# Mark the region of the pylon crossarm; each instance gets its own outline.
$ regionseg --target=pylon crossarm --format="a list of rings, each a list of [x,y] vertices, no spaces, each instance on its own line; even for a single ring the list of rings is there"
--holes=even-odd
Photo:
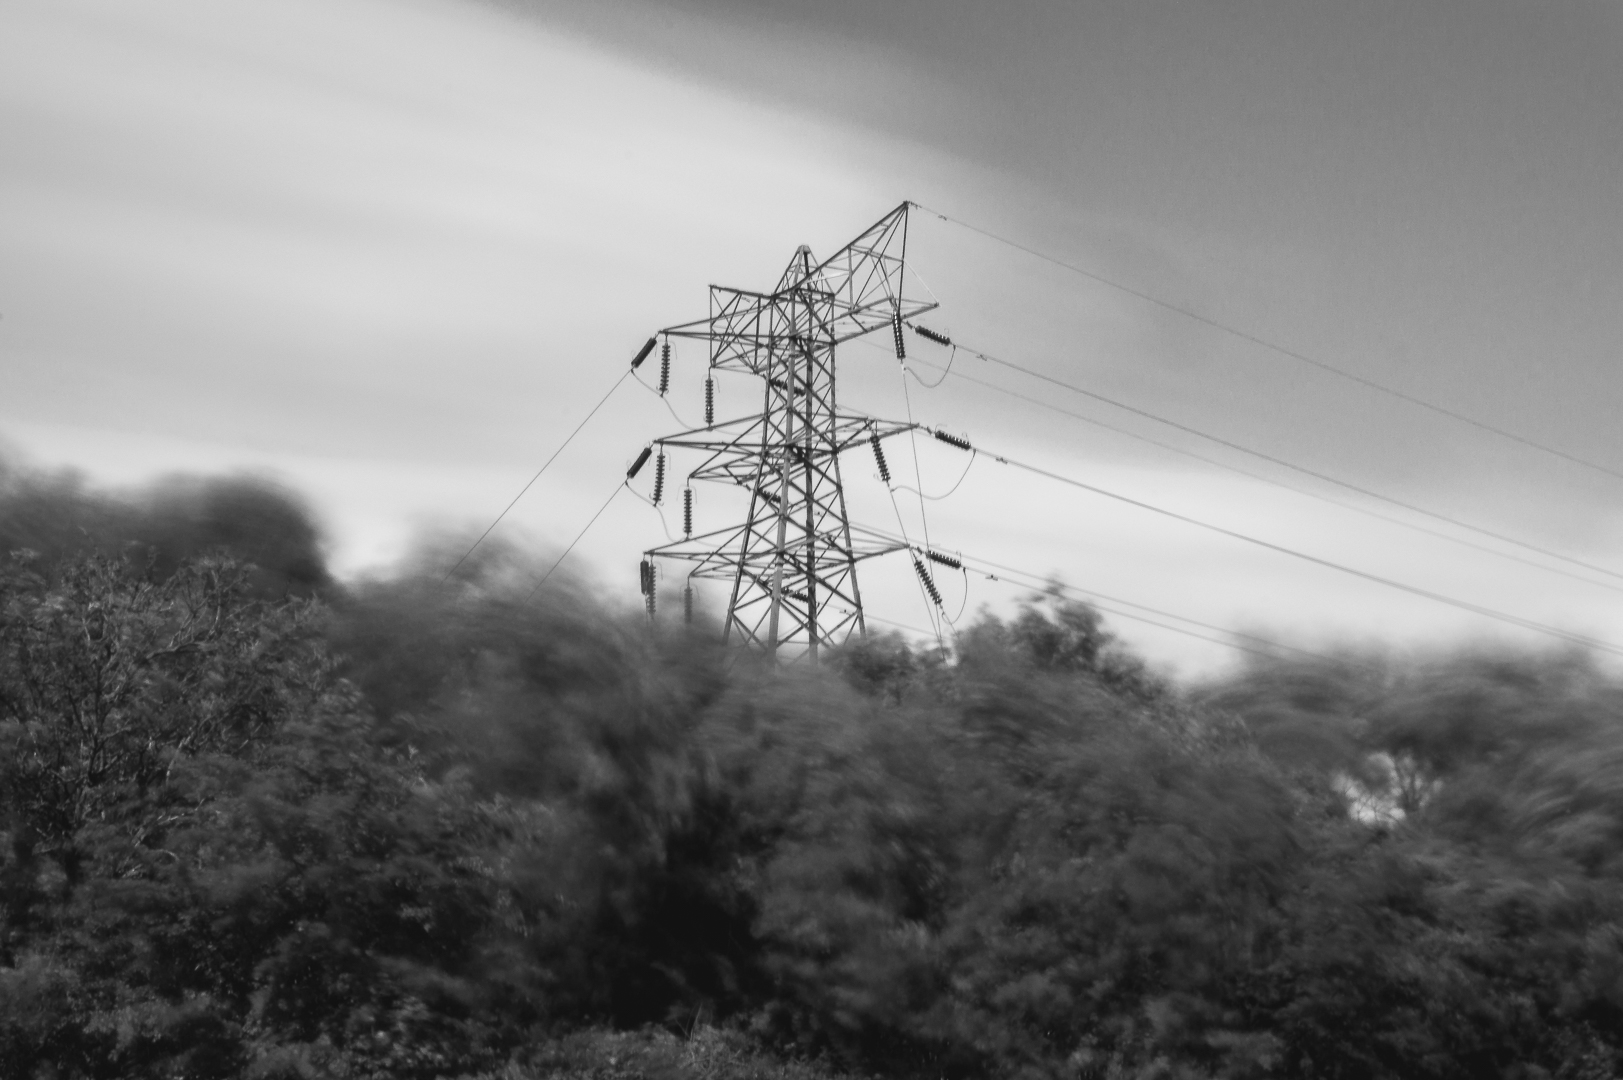
[[[711,455],[689,474],[692,478],[738,483],[739,475],[753,480],[760,455],[760,441],[766,417],[754,414],[707,428],[692,429],[655,440],[662,447],[686,449]],[[920,424],[882,420],[860,414],[842,413],[835,415],[832,426],[816,435],[811,451],[813,461],[842,453],[875,435],[882,439],[922,428]],[[805,451],[803,446],[795,443],[797,455]],[[750,463],[747,469],[738,468],[740,462]],[[805,459],[796,456],[794,460],[797,465]]]
[[[648,549],[643,554],[648,558],[660,558],[699,563],[702,568],[713,565],[734,568],[740,565],[758,562],[764,565],[771,565],[776,555],[772,550],[752,552],[741,561],[736,553],[721,550],[720,545],[736,542],[744,528],[730,528]],[[853,539],[849,548],[844,545],[842,536],[832,530],[818,537],[818,548],[824,552],[833,552],[847,562],[862,561],[909,548],[905,542],[881,535],[876,531],[862,530],[864,534],[858,543],[858,526],[852,526]],[[799,572],[804,572],[803,567],[796,567]]]
[[[812,265],[809,251],[801,248],[772,293],[713,286],[711,317],[666,327],[665,336],[709,340],[712,345],[712,366],[762,374],[761,354],[777,350],[794,340],[801,328],[784,312],[787,307],[812,312],[817,326],[816,345],[830,346],[888,326],[895,318],[910,319],[940,306],[934,301],[905,296],[904,255],[908,204],[903,203],[823,262]]]
[[[855,544],[859,536],[868,547],[877,548],[882,547],[887,552],[913,550],[923,554],[924,548],[911,544],[901,537],[884,530],[852,522],[849,526]]]
[[[690,479],[724,479],[728,482],[748,485],[756,474],[761,438],[765,417],[757,415],[735,419],[720,425],[683,432],[658,440],[664,447],[698,451],[710,455],[689,474]]]
[[[759,375],[756,358],[761,351],[793,344],[792,337],[771,326],[757,325],[770,320],[774,305],[786,302],[787,297],[762,297],[758,306],[745,309],[731,307],[710,318],[663,329],[658,333],[667,337],[710,341],[713,345],[713,366],[726,370],[740,370]],[[819,345],[836,345],[890,326],[898,316],[906,321],[938,308],[938,302],[901,297],[879,296],[860,303],[842,307],[838,313],[822,324],[826,336]],[[741,299],[748,294],[714,285],[715,290],[731,293]]]

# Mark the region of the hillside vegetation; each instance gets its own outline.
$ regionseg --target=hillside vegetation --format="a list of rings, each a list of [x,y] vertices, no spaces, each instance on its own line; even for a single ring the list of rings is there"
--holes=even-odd
[[[1583,654],[1479,650],[1405,658],[1353,654],[1335,662],[1258,661],[1213,686],[1169,686],[1117,645],[1091,608],[1036,596],[1010,621],[984,616],[962,633],[950,662],[879,635],[812,670],[771,670],[722,652],[702,634],[648,633],[641,619],[566,582],[525,603],[539,568],[523,551],[491,547],[442,584],[446,553],[430,547],[390,576],[340,587],[324,568],[317,531],[294,495],[250,480],[176,481],[125,499],[12,470],[0,485],[0,852],[0,1078],[794,1078],[1604,1078],[1623,1074],[1623,684]]]

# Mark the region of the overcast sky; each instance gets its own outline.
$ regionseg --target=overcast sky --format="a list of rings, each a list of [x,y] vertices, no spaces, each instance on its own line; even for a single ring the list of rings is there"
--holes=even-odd
[[[311,494],[346,574],[387,563],[424,523],[489,523],[655,328],[704,314],[707,284],[768,287],[800,242],[827,253],[909,198],[1279,344],[1622,471],[1616,404],[1623,389],[1623,10],[1613,3],[890,3],[282,0],[275,4],[13,0],[0,8],[0,431],[12,454],[119,484],[174,470],[268,470]],[[916,212],[908,253],[942,307],[929,321],[973,346],[1305,466],[1597,565],[1623,568],[1623,482],[1358,387]],[[929,504],[937,544],[1227,627],[1247,627],[1309,645],[1345,637],[1413,641],[1509,633],[1492,621],[1015,473],[980,457],[952,498]],[[909,393],[917,417],[1088,482],[1440,593],[1623,642],[1623,594],[1455,546],[1194,462],[953,378]],[[679,424],[650,393],[628,384],[502,526],[553,545],[572,538],[642,444]],[[665,539],[658,516],[627,498],[606,513],[579,554],[580,570],[634,598],[637,551]],[[962,356],[964,374],[1318,491],[1328,488]],[[854,345],[841,354],[842,397],[853,408],[898,417],[907,407],[894,357]],[[1156,661],[1196,673],[1228,659],[1224,648],[1119,619],[1112,624]],[[923,625],[917,589],[900,563],[864,567],[863,590],[875,615]],[[847,468],[853,517],[885,525],[889,502],[865,458]],[[679,349],[672,403],[683,421],[701,415],[702,354]],[[949,604],[1006,606],[1017,591],[977,579],[943,582]],[[918,462],[928,493],[950,489],[965,461],[937,443]],[[725,498],[701,492],[701,513],[729,514]],[[722,395],[744,407],[753,391],[730,382]]]

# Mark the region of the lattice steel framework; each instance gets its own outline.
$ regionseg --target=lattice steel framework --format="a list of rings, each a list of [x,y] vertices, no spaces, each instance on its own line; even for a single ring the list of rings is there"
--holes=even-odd
[[[646,557],[696,563],[689,577],[732,580],[723,638],[776,655],[787,647],[816,661],[820,647],[839,644],[866,629],[855,564],[903,546],[883,539],[852,535],[838,457],[851,446],[906,431],[912,426],[839,411],[836,402],[836,346],[873,331],[895,331],[899,347],[901,323],[938,305],[903,295],[908,207],[904,202],[827,260],[817,264],[806,246],[799,247],[772,293],[763,293],[712,286],[710,317],[663,330],[665,337],[707,340],[711,369],[751,374],[764,382],[762,412],[657,439],[662,451],[680,449],[705,455],[689,478],[747,488],[750,498],[745,521],[647,550]]]

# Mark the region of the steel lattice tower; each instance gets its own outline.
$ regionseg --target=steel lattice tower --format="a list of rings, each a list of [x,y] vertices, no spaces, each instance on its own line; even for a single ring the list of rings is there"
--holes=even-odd
[[[746,520],[645,551],[644,588],[653,590],[652,560],[669,559],[695,563],[689,577],[732,581],[723,638],[774,655],[787,646],[816,661],[821,646],[838,644],[866,630],[856,572],[857,562],[904,546],[852,533],[840,471],[840,454],[853,446],[908,430],[913,426],[840,411],[836,402],[836,347],[874,331],[893,331],[899,356],[903,321],[938,305],[903,295],[908,205],[904,202],[827,260],[816,262],[807,246],[799,248],[771,293],[711,286],[709,318],[666,328],[664,337],[707,340],[711,370],[743,372],[762,379],[763,403],[760,413],[713,424],[707,383],[707,426],[656,440],[662,459],[668,448],[705,455],[688,479],[724,483],[749,490]]]

